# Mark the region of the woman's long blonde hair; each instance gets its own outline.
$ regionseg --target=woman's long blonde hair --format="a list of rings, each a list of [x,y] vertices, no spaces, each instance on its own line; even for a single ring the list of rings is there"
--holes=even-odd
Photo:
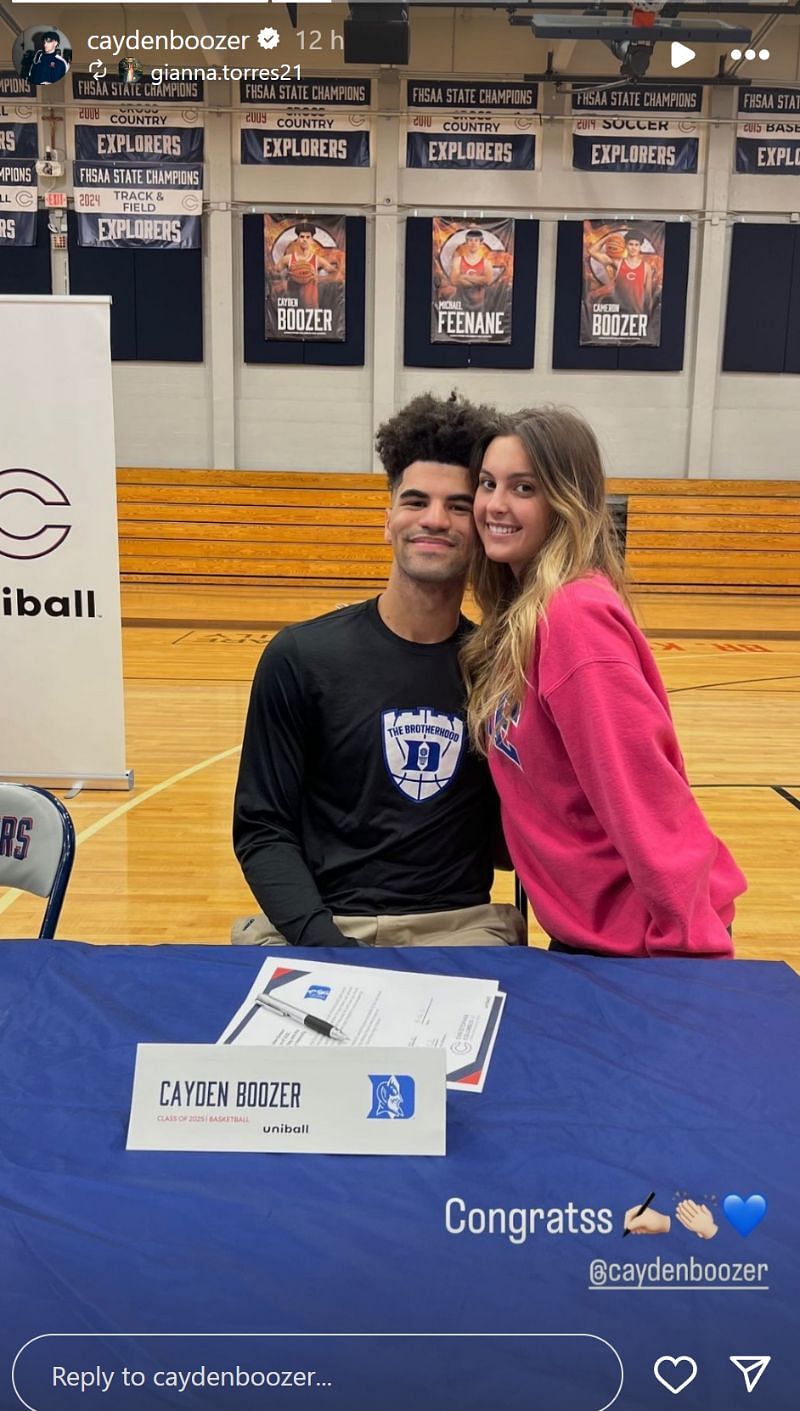
[[[476,444],[471,469],[475,490],[488,446],[498,436],[517,436],[523,445],[536,483],[550,510],[550,522],[545,541],[518,581],[508,565],[492,562],[477,544],[472,574],[473,590],[483,619],[461,651],[461,663],[469,692],[468,725],[473,746],[484,755],[488,751],[487,726],[502,702],[505,715],[522,703],[538,622],[545,616],[549,598],[563,585],[595,571],[603,573],[627,603],[623,564],[607,506],[605,479],[597,440],[589,424],[573,411],[545,406],[498,417]]]

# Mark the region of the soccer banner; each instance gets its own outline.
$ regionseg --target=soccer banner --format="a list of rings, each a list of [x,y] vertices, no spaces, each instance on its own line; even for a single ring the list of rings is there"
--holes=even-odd
[[[514,255],[514,221],[510,219],[475,222],[435,216],[432,222],[432,288],[431,343],[470,343],[509,344],[512,336],[513,261]]]
[[[0,246],[32,246],[36,241],[36,215],[38,200],[37,177],[34,161],[5,161],[0,153]]]
[[[240,79],[240,101],[241,105],[294,106],[370,107],[371,102],[371,79],[318,77],[277,82]]]
[[[361,113],[290,112],[276,113],[251,108],[241,115],[241,162],[245,165],[351,167],[369,167],[371,163],[369,117]]]
[[[651,83],[616,89],[584,89],[572,94],[572,114],[593,114],[575,119],[572,126],[572,163],[574,170],[652,173],[694,173],[698,171],[700,128],[690,117],[702,113],[702,89],[698,84],[663,88]]]
[[[699,125],[687,122],[676,123],[664,118],[587,117],[576,119],[573,125],[573,169],[593,171],[652,173],[693,173],[698,171]]]
[[[178,216],[170,218],[162,214],[144,217],[101,215],[78,213],[77,218],[78,242],[82,247],[103,248],[141,248],[165,250],[184,250],[199,249],[201,244],[200,218],[196,216]]]
[[[157,108],[151,105],[139,111],[135,106],[114,108],[95,105],[83,105],[74,110],[74,153],[77,160],[87,162],[110,162],[155,165],[162,163],[196,163],[203,161],[203,113],[198,109],[178,110]]]
[[[346,218],[342,215],[315,216],[310,219],[268,213],[264,218],[265,284],[265,319],[267,340],[310,340],[343,342],[346,335],[345,316],[346,264]]]
[[[530,116],[508,119],[486,112],[453,112],[436,114],[410,113],[407,120],[405,155],[406,168],[450,170],[467,169],[531,171],[535,166],[535,126],[537,119]]]
[[[741,173],[777,175],[786,174],[800,175],[800,89],[758,88],[739,89],[739,118],[736,141],[736,171]]]
[[[608,219],[583,221],[583,267],[580,344],[584,346],[659,346],[661,339],[661,304],[665,235],[665,222],[645,220],[636,222]]]

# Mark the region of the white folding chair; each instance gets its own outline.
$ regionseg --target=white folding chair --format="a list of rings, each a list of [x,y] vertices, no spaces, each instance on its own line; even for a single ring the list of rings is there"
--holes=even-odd
[[[74,860],[75,837],[72,819],[63,804],[49,792],[32,786],[0,782],[0,887],[11,887],[48,898],[38,938],[50,939],[54,937]]]

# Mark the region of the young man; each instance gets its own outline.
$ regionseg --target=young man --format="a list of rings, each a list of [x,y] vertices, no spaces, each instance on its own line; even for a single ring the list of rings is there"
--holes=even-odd
[[[235,800],[234,847],[248,883],[268,918],[234,933],[234,941],[319,946],[524,944],[524,922],[515,908],[488,903],[498,814],[486,767],[469,749],[458,650],[470,626],[459,612],[475,535],[468,463],[487,414],[453,395],[448,401],[421,395],[378,430],[377,445],[392,492],[384,531],[395,555],[387,587],[381,596],[280,631],[265,651],[254,679]]]

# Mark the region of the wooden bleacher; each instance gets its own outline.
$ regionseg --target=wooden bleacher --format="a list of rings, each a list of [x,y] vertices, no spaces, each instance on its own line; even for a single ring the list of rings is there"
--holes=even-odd
[[[371,591],[385,579],[391,556],[382,535],[387,494],[384,479],[379,475],[119,469],[118,508],[122,582],[127,584],[358,587]],[[650,592],[800,593],[800,482],[609,479],[609,493],[627,498],[627,564],[631,585]]]

